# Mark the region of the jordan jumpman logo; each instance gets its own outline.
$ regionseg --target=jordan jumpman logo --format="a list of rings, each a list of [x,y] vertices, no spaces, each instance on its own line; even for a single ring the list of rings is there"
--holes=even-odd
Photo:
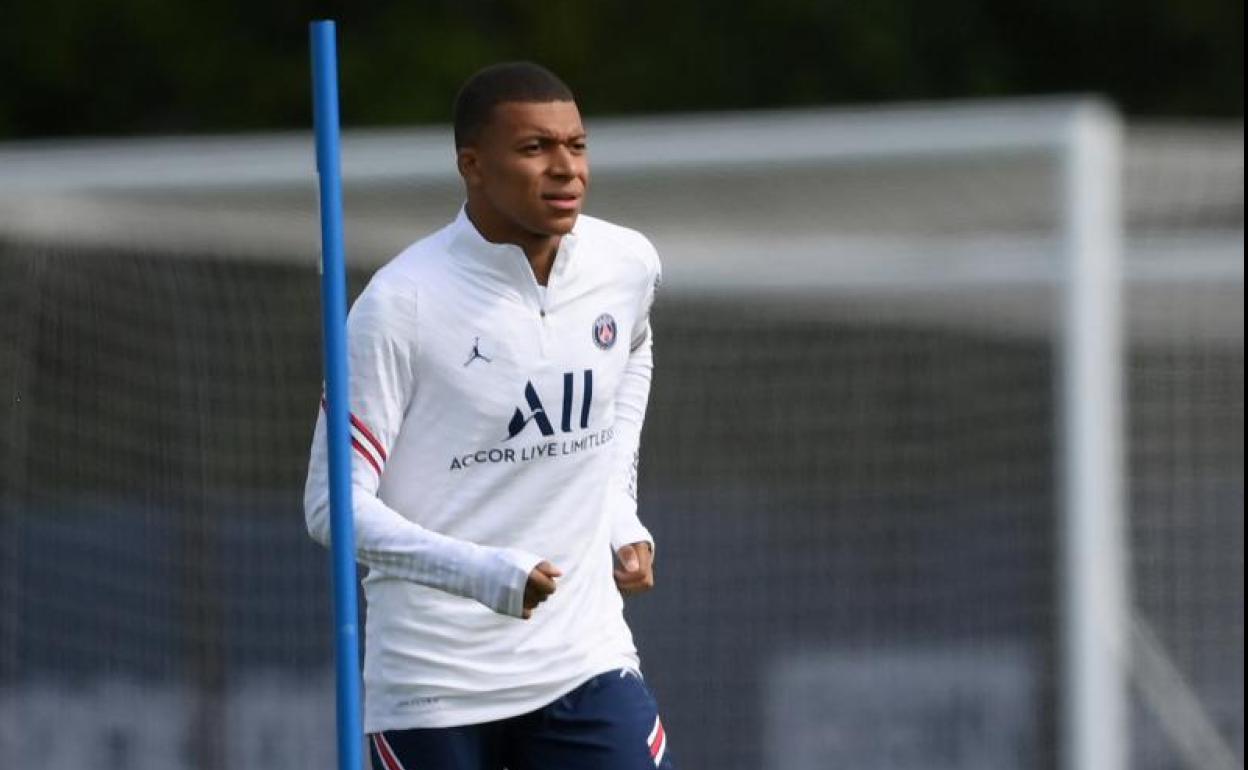
[[[469,357],[465,362],[463,366],[466,367],[476,360],[480,359],[487,363],[491,363],[491,359],[488,357],[483,355],[479,350],[479,337],[475,337],[473,346]]]

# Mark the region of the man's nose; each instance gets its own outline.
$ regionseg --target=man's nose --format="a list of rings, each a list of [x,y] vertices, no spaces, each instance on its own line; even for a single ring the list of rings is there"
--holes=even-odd
[[[576,159],[570,150],[562,145],[557,145],[552,152],[551,162],[548,168],[550,175],[563,178],[574,176],[576,168]]]

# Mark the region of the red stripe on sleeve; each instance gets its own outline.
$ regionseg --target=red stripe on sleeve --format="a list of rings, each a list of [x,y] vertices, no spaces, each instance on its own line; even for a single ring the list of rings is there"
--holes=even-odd
[[[388,459],[388,455],[382,444],[360,419],[352,413],[349,415],[351,425],[356,428],[376,452],[383,465]],[[370,462],[380,475],[381,472],[378,461],[374,458],[353,438],[352,443]],[[322,410],[327,409],[327,399],[322,395],[321,402]]]
[[[369,430],[362,421],[353,414],[350,417],[351,422],[370,443],[376,449],[377,453],[384,463],[388,458],[387,454],[381,443]]]
[[[376,459],[356,438],[352,437],[351,442],[353,447],[360,455],[366,459],[380,477],[382,472],[381,467]]]

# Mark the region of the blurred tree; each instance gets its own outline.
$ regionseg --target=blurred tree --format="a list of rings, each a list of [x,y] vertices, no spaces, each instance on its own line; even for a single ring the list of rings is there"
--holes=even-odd
[[[0,31],[0,138],[304,128],[309,123],[306,24],[313,17],[339,18],[344,120],[352,126],[446,121],[455,89],[465,76],[486,62],[525,57],[546,63],[568,80],[592,114],[679,111],[1061,92],[1100,92],[1136,115],[1243,116],[1243,4],[1237,0],[945,0],[937,4],[913,0],[743,0],[730,6],[706,0],[497,1],[345,2],[210,0],[118,0],[105,4],[90,0],[7,2]]]

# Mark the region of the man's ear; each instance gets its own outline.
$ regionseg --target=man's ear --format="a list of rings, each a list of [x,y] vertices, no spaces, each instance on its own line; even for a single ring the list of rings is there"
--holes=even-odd
[[[476,148],[468,146],[457,149],[457,167],[460,174],[467,186],[472,187],[479,185],[482,176],[480,166],[480,158]]]

